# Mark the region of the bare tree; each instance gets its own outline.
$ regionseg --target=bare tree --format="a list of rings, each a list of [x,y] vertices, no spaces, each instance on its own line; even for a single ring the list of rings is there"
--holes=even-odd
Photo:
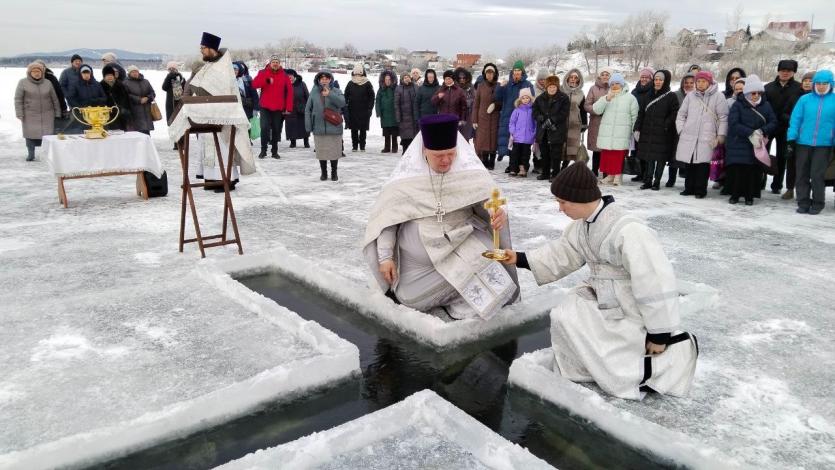
[[[741,28],[742,20],[744,13],[744,8],[742,3],[738,3],[736,7],[732,13],[728,16],[727,23],[727,27],[728,31],[736,32]]]
[[[555,71],[559,63],[567,54],[566,48],[559,44],[555,43],[544,47],[540,50],[540,57],[545,57],[546,61],[546,67],[550,70]]]
[[[620,26],[621,40],[624,46],[625,57],[629,62],[634,73],[643,65],[648,65],[659,38],[663,37],[668,16],[666,12],[659,13],[647,10],[629,16]]]
[[[509,50],[505,59],[507,63],[512,64],[518,61],[522,61],[526,66],[536,61],[538,57],[538,52],[535,48],[525,47],[520,47]]]
[[[594,59],[595,68],[594,73],[596,76],[597,72],[597,59],[594,41],[586,31],[581,31],[576,34],[568,44],[568,51],[577,51],[582,52],[584,60],[585,60],[587,73],[592,74],[591,60]]]

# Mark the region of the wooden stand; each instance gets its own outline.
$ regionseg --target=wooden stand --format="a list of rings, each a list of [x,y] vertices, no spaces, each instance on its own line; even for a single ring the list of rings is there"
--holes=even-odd
[[[205,258],[205,248],[234,244],[237,244],[239,254],[243,254],[241,243],[230,193],[230,177],[234,160],[236,127],[232,126],[231,131],[228,157],[225,168],[222,160],[220,142],[217,134],[223,129],[221,125],[201,125],[192,123],[191,127],[185,133],[178,148],[183,175],[179,245],[179,252],[183,252],[184,244],[194,242],[198,244],[201,253],[201,257]],[[192,183],[189,178],[189,154],[190,136],[197,134],[211,135],[214,141],[216,153],[224,191],[224,206],[221,233],[216,235],[202,236],[200,228],[192,188],[205,187],[206,183]],[[190,206],[196,237],[191,239],[185,239],[186,204]],[[228,221],[231,221],[234,239],[227,239],[227,229]],[[213,240],[219,239],[221,240],[205,244],[205,240]]]

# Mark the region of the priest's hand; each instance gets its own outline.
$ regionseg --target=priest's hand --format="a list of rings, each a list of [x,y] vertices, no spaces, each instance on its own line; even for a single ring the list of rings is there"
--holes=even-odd
[[[647,341],[646,346],[646,351],[648,355],[657,355],[662,353],[666,350],[666,345],[662,344],[658,344],[651,342]]]
[[[501,207],[494,211],[491,210],[491,227],[496,230],[501,230],[506,225],[507,221],[507,214]]]
[[[506,248],[505,252],[508,257],[506,260],[502,260],[501,263],[507,265],[515,265],[517,261],[517,255],[515,251]]]
[[[393,260],[389,259],[384,261],[379,264],[379,271],[387,282],[391,285],[395,283],[397,279],[397,271],[396,266]]]

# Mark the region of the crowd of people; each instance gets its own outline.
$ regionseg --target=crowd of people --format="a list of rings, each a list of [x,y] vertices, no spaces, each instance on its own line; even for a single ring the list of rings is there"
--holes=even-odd
[[[780,60],[775,79],[768,83],[736,66],[727,72],[723,91],[712,73],[694,64],[682,78],[677,92],[671,89],[673,77],[669,70],[641,69],[638,82],[631,88],[622,75],[606,67],[599,71],[591,88],[584,94],[583,74],[575,68],[561,78],[541,69],[532,84],[521,61],[515,62],[507,79],[500,79],[496,64],[486,63],[476,81],[465,67],[442,72],[414,69],[399,76],[392,70],[381,72],[376,93],[362,64],[355,65],[344,91],[329,71],[318,72],[310,89],[297,71],[283,68],[280,58],[275,56],[252,78],[245,62],[233,62],[242,104],[249,119],[257,117],[260,128],[260,158],[278,158],[282,131],[293,148],[299,140],[308,149],[312,133],[323,179],[338,180],[338,160],[344,156],[343,129],[350,130],[351,152],[365,152],[372,114],[380,120],[384,142],[381,153],[404,153],[418,132],[418,121],[427,115],[444,114],[458,116],[459,131],[474,147],[485,168],[494,169],[497,161],[509,156],[505,173],[519,178],[537,173],[537,180],[552,180],[573,161],[591,159],[591,169],[605,185],[622,185],[624,173],[631,174],[642,190],[659,190],[665,167],[669,175],[665,187],[674,187],[679,174],[686,179],[681,195],[703,199],[708,193],[709,180],[731,203],[752,205],[765,188],[767,174],[772,174],[770,189],[786,200],[797,199],[798,212],[816,214],[824,208],[824,190],[832,157],[835,104],[832,75],[828,70],[807,73],[795,81],[798,65],[795,60]],[[136,66],[123,67],[112,52],[102,55],[102,79],[97,81],[91,67],[76,54],[57,79],[41,60],[30,64],[16,91],[15,102],[30,160],[44,135],[60,132],[81,132],[81,125],[67,117],[72,107],[117,106],[120,115],[111,128],[149,133],[154,127],[151,108],[156,96],[153,88]],[[172,61],[163,84],[166,116],[171,116],[188,83]]]

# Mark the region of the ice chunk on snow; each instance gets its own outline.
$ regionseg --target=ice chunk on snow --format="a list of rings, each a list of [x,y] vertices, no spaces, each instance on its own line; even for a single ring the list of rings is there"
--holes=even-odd
[[[217,468],[227,470],[290,468],[352,469],[368,470],[397,468],[402,469],[441,468],[470,469],[519,469],[532,470],[553,468],[523,448],[504,439],[476,420],[429,390],[424,390],[409,397],[401,402],[326,431],[312,434],[289,443],[253,453]]]
[[[218,268],[235,277],[242,277],[273,272],[298,280],[329,297],[348,306],[364,316],[390,329],[406,335],[418,342],[440,350],[449,349],[459,345],[498,336],[517,327],[546,318],[551,308],[557,304],[562,295],[562,291],[541,289],[534,294],[523,297],[523,301],[504,308],[490,320],[472,319],[448,322],[434,316],[394,303],[376,288],[360,285],[336,273],[323,269],[319,264],[308,261],[283,248],[279,248],[268,253],[227,259],[217,263]]]
[[[738,468],[740,463],[725,456],[718,450],[705,445],[680,432],[674,431],[620,409],[606,401],[602,396],[586,387],[563,378],[555,369],[555,360],[551,349],[547,348],[523,355],[510,366],[509,383],[592,422],[594,425],[630,446],[650,452],[660,457],[694,469]]]

